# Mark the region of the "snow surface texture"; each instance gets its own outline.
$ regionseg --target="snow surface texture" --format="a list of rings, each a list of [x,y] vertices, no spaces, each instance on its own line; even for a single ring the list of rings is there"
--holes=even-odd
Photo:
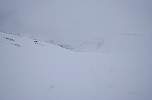
[[[152,100],[152,85],[151,87],[152,81],[151,73],[152,71],[152,54],[151,35],[123,34],[113,36],[110,49],[108,52],[99,52],[103,45],[105,45],[104,40],[97,41],[93,42],[83,42],[83,44],[77,48],[72,46],[69,46],[52,41],[46,42],[40,41],[37,39],[32,39],[18,34],[14,34],[0,33],[0,100]],[[79,52],[84,51],[86,52]],[[95,52],[88,52],[93,51]]]

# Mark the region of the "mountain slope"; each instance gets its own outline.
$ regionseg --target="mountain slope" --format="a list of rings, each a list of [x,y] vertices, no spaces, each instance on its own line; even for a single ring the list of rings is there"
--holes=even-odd
[[[151,63],[151,59],[152,57],[148,50],[152,49],[146,45],[150,39],[146,37],[135,37],[117,36],[113,41],[113,45],[109,53],[78,52],[74,52],[70,50],[64,49],[58,46],[44,42],[22,36],[12,34],[0,33],[0,100],[146,100],[152,100],[151,92],[152,94],[151,77],[151,70],[152,72]],[[127,46],[128,50],[124,51]],[[123,44],[119,44],[121,40]],[[130,42],[126,42],[129,40]],[[140,43],[140,45],[136,44]],[[125,52],[118,52],[123,51]]]

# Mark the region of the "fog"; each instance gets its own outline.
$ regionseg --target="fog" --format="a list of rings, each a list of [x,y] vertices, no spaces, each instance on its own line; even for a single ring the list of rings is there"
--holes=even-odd
[[[150,0],[94,0],[0,0],[0,31],[7,32],[14,32],[21,33],[27,35],[34,35],[40,37],[44,39],[51,39],[64,41],[88,39],[107,36],[110,36],[110,34],[129,33],[140,33],[144,34],[152,32],[152,11],[151,13],[152,7],[151,8],[152,1]]]
[[[151,87],[152,80],[151,76],[152,68],[152,47],[151,42],[152,44],[152,0],[0,0],[0,96],[1,100],[26,100],[79,100],[148,100],[152,100],[152,85]],[[12,32],[21,34],[23,35],[12,34]],[[10,34],[6,32],[11,32]]]

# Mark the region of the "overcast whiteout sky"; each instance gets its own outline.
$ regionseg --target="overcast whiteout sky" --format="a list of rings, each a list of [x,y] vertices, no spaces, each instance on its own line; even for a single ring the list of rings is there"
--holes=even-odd
[[[0,31],[9,32],[14,32],[28,34],[32,34],[50,39],[65,40],[72,40],[101,37],[107,34],[131,33],[142,33],[144,34],[152,32],[152,0],[0,0]]]
[[[0,33],[0,96],[1,100],[51,100],[76,100],[148,100],[152,100],[152,56],[152,0],[0,0],[0,31],[5,32],[12,32],[19,33],[30,36],[33,35],[46,40],[54,40],[72,44],[76,41],[86,41],[81,43],[78,46],[58,44],[61,48],[57,46],[51,45],[45,42],[37,41],[34,43],[35,40],[14,35]],[[121,34],[127,34],[125,35],[119,35]],[[151,35],[144,35],[149,34]],[[77,51],[79,52],[72,52]]]

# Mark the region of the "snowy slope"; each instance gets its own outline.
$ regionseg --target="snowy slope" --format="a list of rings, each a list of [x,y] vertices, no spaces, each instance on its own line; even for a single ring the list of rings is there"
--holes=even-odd
[[[151,41],[151,37],[146,35],[133,36],[127,35],[117,35],[113,37],[111,48],[108,53],[100,52],[102,53],[90,52],[74,52],[70,50],[60,47],[56,45],[47,43],[42,41],[35,40],[22,36],[12,34],[0,33],[0,100],[152,100],[152,95],[151,97],[152,89],[152,80],[151,75],[152,67]]]

